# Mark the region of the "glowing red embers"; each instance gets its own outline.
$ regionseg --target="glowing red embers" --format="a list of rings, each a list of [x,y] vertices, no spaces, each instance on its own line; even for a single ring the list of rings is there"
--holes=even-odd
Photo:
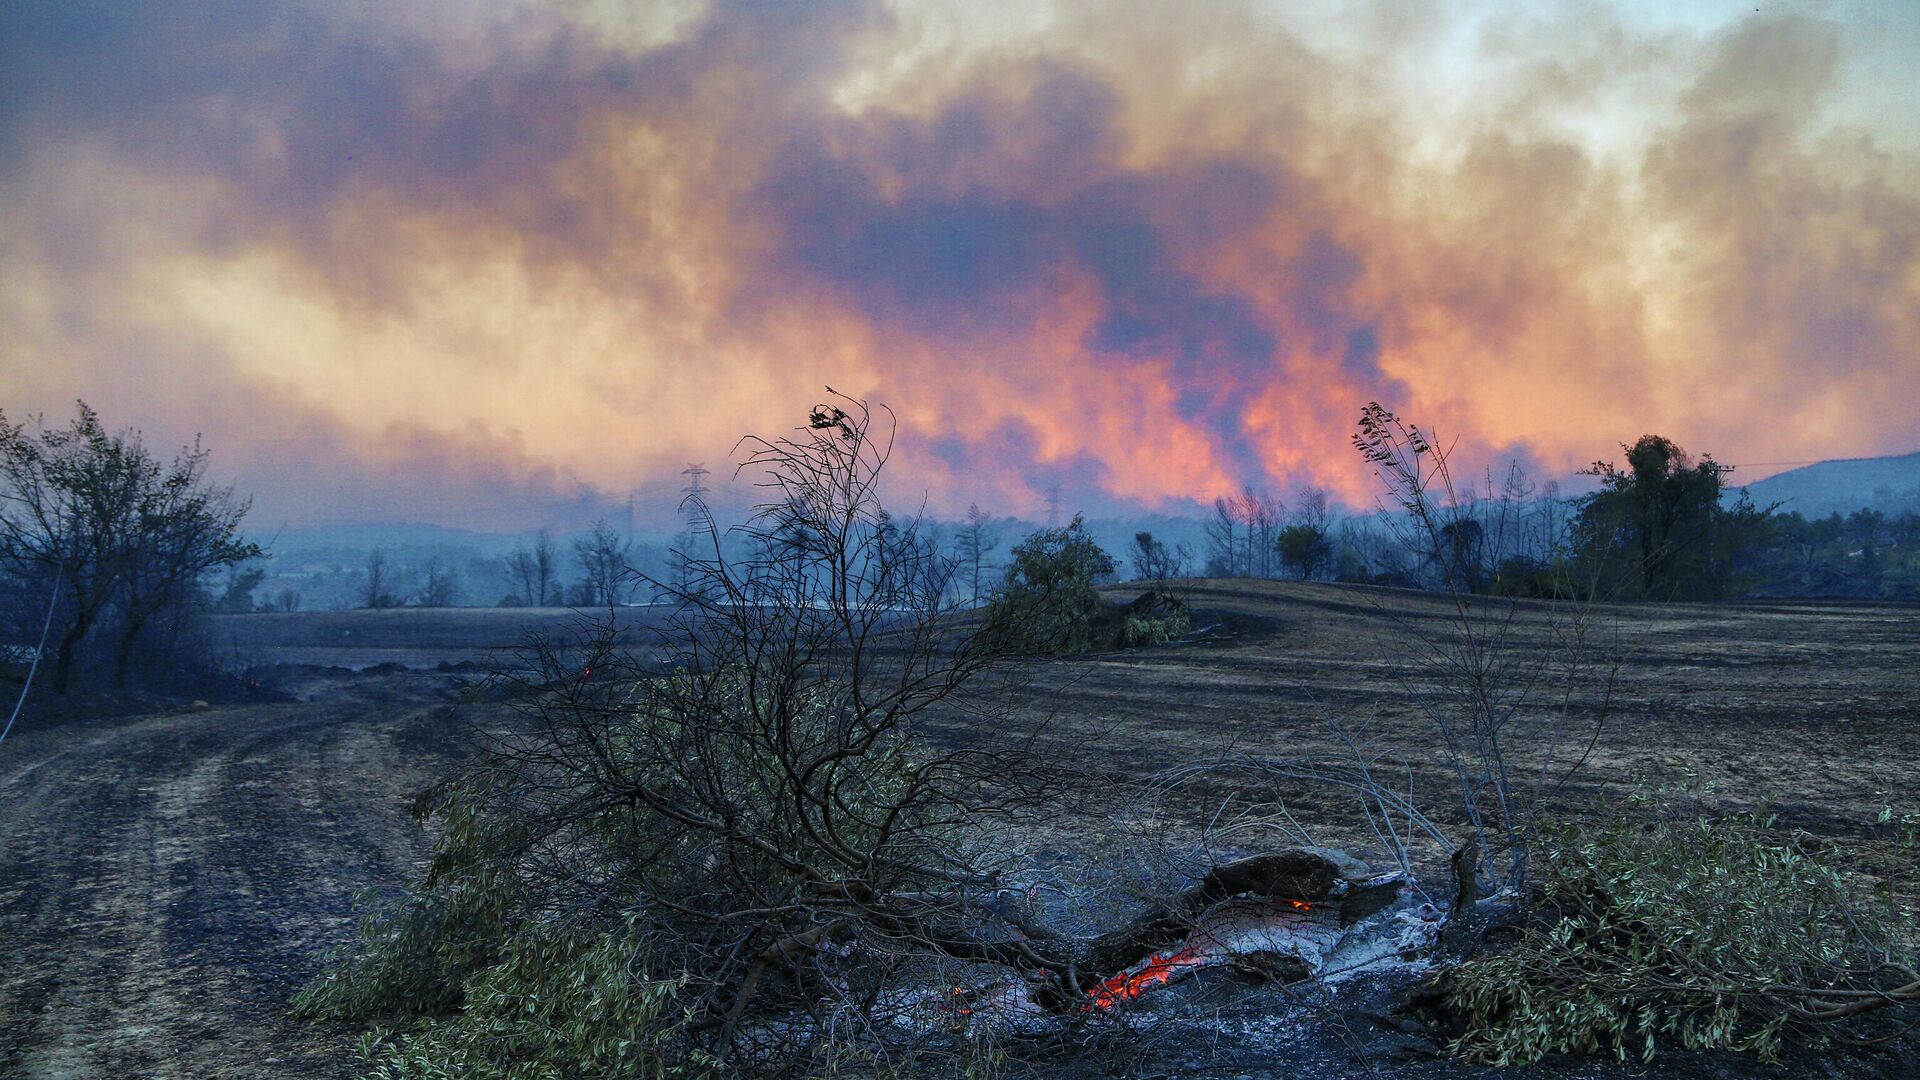
[[[1155,955],[1136,969],[1108,978],[1093,989],[1089,995],[1093,1007],[1110,1009],[1124,1002],[1136,999],[1148,991],[1171,982],[1175,976],[1185,971],[1205,966],[1212,962],[1211,950],[1198,945],[1190,945],[1180,949]]]
[[[1154,955],[1133,969],[1105,979],[1089,992],[1090,1008],[1111,1009],[1123,1003],[1135,1000],[1147,992],[1167,984],[1183,973],[1212,965],[1228,958],[1231,954],[1203,931],[1179,948]],[[1309,912],[1315,908],[1310,902],[1283,898],[1283,903],[1292,911]]]

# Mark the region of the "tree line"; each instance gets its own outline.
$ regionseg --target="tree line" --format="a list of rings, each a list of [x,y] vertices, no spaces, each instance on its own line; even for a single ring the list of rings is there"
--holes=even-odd
[[[1121,560],[1097,548],[1081,524],[1026,535],[1008,565],[995,562],[1003,539],[993,517],[976,504],[947,532],[948,590],[976,608],[1026,586],[1036,550],[1097,552],[1072,573],[1095,585],[1117,579],[1126,568],[1136,580],[1163,582],[1189,576],[1315,579],[1517,596],[1676,600],[1808,595],[1920,600],[1920,513],[1890,515],[1871,509],[1813,520],[1728,495],[1726,466],[1654,434],[1622,446],[1622,462],[1598,461],[1585,471],[1599,483],[1592,494],[1567,498],[1550,483],[1537,488],[1518,466],[1444,492],[1435,533],[1409,533],[1392,511],[1334,519],[1325,490],[1306,486],[1284,500],[1251,487],[1212,502],[1200,552],[1140,530]],[[64,692],[78,667],[97,663],[120,686],[141,669],[165,670],[202,636],[199,613],[298,609],[302,597],[290,588],[256,606],[263,551],[239,534],[250,502],[207,478],[208,450],[197,441],[168,457],[155,454],[134,430],[110,431],[83,401],[67,427],[0,419],[0,625],[9,642],[31,641],[49,604],[56,612],[47,648],[54,686]],[[511,584],[502,605],[610,607],[639,599],[632,540],[601,519],[565,549],[544,529],[503,559],[494,573]],[[452,563],[436,556],[404,569],[375,548],[353,587],[359,607],[457,605],[466,590]],[[916,525],[917,542],[932,543],[939,530],[931,522]]]

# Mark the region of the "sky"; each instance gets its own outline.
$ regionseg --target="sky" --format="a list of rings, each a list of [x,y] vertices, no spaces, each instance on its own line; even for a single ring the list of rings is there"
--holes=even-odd
[[[786,432],[829,387],[889,406],[899,423],[893,481],[932,512],[1040,515],[1052,489],[1072,508],[1182,512],[1249,485],[1280,492],[1317,483],[1352,505],[1370,505],[1376,482],[1348,442],[1361,405],[1375,399],[1444,437],[1467,471],[1510,458],[1560,478],[1650,432],[1761,476],[1787,462],[1908,452],[1920,443],[1920,5],[1908,0],[1782,3],[1097,3],[423,0],[409,3],[12,0],[0,21],[0,410],[64,424],[77,397],[161,447],[204,433],[217,472],[253,494],[257,526],[417,522],[505,531],[576,522],[637,492],[642,519],[673,514],[679,469],[698,460],[723,477],[740,435]]]

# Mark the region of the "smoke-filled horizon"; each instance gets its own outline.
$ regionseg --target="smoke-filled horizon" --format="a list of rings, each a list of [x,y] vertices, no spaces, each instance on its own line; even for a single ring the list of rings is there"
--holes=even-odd
[[[1036,519],[1056,489],[1077,505],[1177,511],[1241,489],[1322,485],[1353,506],[1372,503],[1373,478],[1347,441],[1360,406],[1373,398],[1456,439],[1464,467],[1513,458],[1560,477],[1651,431],[1727,462],[1784,462],[1908,452],[1920,441],[1920,131],[1920,10],[1906,2],[1445,4],[800,2],[301,4],[64,2],[0,8],[0,408],[64,423],[77,396],[161,446],[204,431],[218,470],[255,495],[258,521],[299,525],[403,521],[511,530],[673,489],[689,460],[722,472],[739,435],[787,430],[828,385],[894,408],[902,489],[948,518],[974,503]]]

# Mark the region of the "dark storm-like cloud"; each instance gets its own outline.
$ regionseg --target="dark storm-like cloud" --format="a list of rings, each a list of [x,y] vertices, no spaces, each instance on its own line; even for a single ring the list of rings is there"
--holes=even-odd
[[[1178,409],[1230,449],[1244,435],[1230,395],[1233,385],[1278,378],[1283,331],[1240,290],[1215,288],[1194,272],[1211,248],[1289,210],[1285,199],[1304,185],[1283,171],[1226,154],[1152,169],[1122,165],[1115,95],[1093,77],[1044,60],[1019,73],[1020,91],[978,86],[925,118],[881,114],[861,122],[838,117],[792,138],[749,208],[774,222],[784,274],[818,279],[872,321],[901,326],[923,336],[967,341],[1039,320],[1064,279],[1093,282],[1102,311],[1076,344],[1098,364],[1161,361],[1179,385]],[[1300,256],[1306,288],[1294,304],[1303,333],[1320,338],[1355,334],[1351,370],[1377,380],[1372,348],[1339,294],[1358,277],[1358,257],[1319,229]],[[1242,467],[1259,471],[1257,454],[1234,453]]]
[[[563,41],[546,60],[505,54],[482,75],[457,76],[430,43],[385,28],[328,16],[324,8],[243,3],[78,4],[29,2],[7,6],[7,96],[27,105],[6,128],[15,162],[34,139],[106,138],[150,165],[221,176],[263,209],[299,216],[326,206],[350,184],[408,189],[418,197],[472,198],[529,180],[541,165],[564,158],[573,145],[568,105],[606,84],[595,72],[571,70]]]
[[[850,172],[842,162],[825,162],[804,171],[783,171],[767,194],[785,229],[786,256],[794,271],[826,278],[875,319],[902,318],[929,332],[946,332],[1027,314],[1023,302],[1058,274],[1082,272],[1097,281],[1108,310],[1085,344],[1099,353],[1176,357],[1182,370],[1256,369],[1273,355],[1277,335],[1240,296],[1213,292],[1173,262],[1168,235],[1145,208],[1162,199],[1191,205],[1195,196],[1175,178],[1128,178],[1124,184],[1093,186],[1060,203],[1046,204],[987,191],[884,199],[867,178]]]
[[[444,457],[546,462],[616,482],[591,456],[632,455],[635,469],[672,469],[786,413],[794,395],[849,382],[898,402],[931,484],[1029,500],[1049,474],[1156,501],[1316,479],[1363,496],[1367,479],[1343,448],[1357,404],[1380,396],[1481,446],[1531,453],[1543,468],[1567,468],[1655,426],[1701,449],[1799,457],[1824,439],[1859,454],[1915,436],[1910,423],[1866,435],[1840,418],[1914,379],[1920,211],[1911,160],[1825,123],[1820,110],[1848,60],[1841,28],[1813,18],[1751,18],[1687,46],[1613,22],[1577,36],[1488,35],[1481,47],[1510,61],[1432,144],[1430,103],[1387,92],[1383,74],[1444,44],[1421,20],[1381,39],[1370,63],[1319,48],[1288,20],[1236,5],[1060,7],[1059,30],[983,48],[921,37],[912,5],[727,1],[692,10],[666,30],[626,35],[565,6],[15,3],[0,10],[0,187],[26,211],[0,230],[0,252],[23,271],[0,302],[41,367],[28,389],[60,396],[124,369],[131,341],[184,368],[205,348],[234,356],[228,377],[339,415],[299,436],[409,475],[393,488],[418,493]],[[1674,84],[1634,141],[1601,153],[1558,121],[1651,72]],[[399,429],[446,452],[411,464],[389,440]],[[887,90],[861,93],[905,56],[916,66]],[[524,446],[474,436],[472,426],[527,431]],[[1709,389],[1741,405],[1739,418],[1708,407]],[[1783,411],[1781,386],[1815,404]]]

